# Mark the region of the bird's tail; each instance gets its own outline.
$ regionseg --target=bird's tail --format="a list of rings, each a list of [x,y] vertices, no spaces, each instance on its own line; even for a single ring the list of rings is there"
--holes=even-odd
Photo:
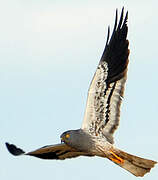
[[[112,148],[107,156],[108,159],[112,161],[116,164],[125,169],[131,173],[136,176],[141,176],[141,177],[145,175],[146,173],[150,172],[151,168],[155,167],[154,166],[157,162],[155,161],[142,158],[129,154],[121,150],[114,148]]]

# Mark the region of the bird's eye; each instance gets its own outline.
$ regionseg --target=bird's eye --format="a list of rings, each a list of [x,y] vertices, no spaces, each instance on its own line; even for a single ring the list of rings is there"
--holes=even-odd
[[[65,136],[67,140],[70,136],[70,134],[67,134]]]

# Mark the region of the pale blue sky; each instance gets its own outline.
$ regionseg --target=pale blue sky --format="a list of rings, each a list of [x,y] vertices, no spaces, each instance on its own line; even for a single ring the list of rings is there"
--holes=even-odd
[[[50,179],[56,180],[65,179],[73,180],[88,179],[109,179],[134,180],[136,178],[109,161],[102,158],[88,158],[82,157],[74,159],[62,161],[46,161],[31,157],[15,157],[9,154],[6,149],[4,143],[7,141],[15,144],[27,151],[33,150],[42,146],[60,142],[60,135],[64,130],[80,128],[85,107],[88,88],[94,72],[101,56],[105,44],[108,25],[113,26],[115,15],[115,9],[118,8],[119,14],[123,5],[129,12],[129,22],[128,20],[129,31],[128,38],[130,42],[130,61],[124,101],[121,109],[121,120],[119,128],[115,135],[116,146],[128,152],[147,158],[153,159],[158,161],[158,129],[157,111],[158,107],[157,95],[158,89],[158,73],[157,69],[158,65],[157,50],[158,38],[157,34],[158,30],[158,24],[157,20],[158,14],[157,5],[157,0],[143,1],[130,0],[126,1],[120,0],[115,1],[97,0],[72,1],[36,0],[31,1],[27,0],[6,0],[0,2],[0,76],[1,90],[0,97],[1,101],[0,106],[1,158],[0,179],[7,180],[14,179],[18,180],[39,179],[37,180]],[[158,167],[155,167],[152,171],[143,178],[144,180],[155,179],[158,177]]]

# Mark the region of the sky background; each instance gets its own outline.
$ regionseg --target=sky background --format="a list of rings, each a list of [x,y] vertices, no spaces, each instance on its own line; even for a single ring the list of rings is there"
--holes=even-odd
[[[45,145],[59,143],[62,132],[67,130],[80,128],[83,118],[87,95],[89,85],[103,51],[106,39],[108,25],[113,28],[116,7],[120,14],[122,6],[129,11],[129,18],[128,23],[129,29],[128,38],[130,42],[130,61],[128,71],[128,80],[126,84],[125,97],[121,109],[121,119],[120,126],[115,135],[115,142],[116,146],[130,153],[158,161],[158,122],[157,118],[158,104],[158,70],[157,72],[158,62],[157,51],[158,38],[157,34],[158,30],[158,12],[157,8],[158,4],[156,0],[145,1],[131,0],[126,1],[120,0],[82,0],[78,1],[68,0],[6,0],[4,1],[0,0],[0,85],[1,89],[0,94],[0,165],[0,179],[7,180],[14,179],[18,180],[47,179],[51,179],[55,180],[66,179],[72,180],[89,179],[93,180],[108,179],[134,180],[137,178],[106,159],[95,157],[96,158],[81,157],[63,161],[55,161],[41,160],[36,158],[23,156],[19,157],[15,157],[8,153],[5,146],[5,142],[13,143],[27,151],[33,150]],[[143,178],[144,180],[155,179],[158,177],[158,165],[152,171]]]

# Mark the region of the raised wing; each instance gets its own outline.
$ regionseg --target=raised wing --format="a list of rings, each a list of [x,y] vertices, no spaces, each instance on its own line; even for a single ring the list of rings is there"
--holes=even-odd
[[[70,147],[63,143],[61,144],[51,145],[45,146],[34,151],[27,153],[25,153],[22,149],[18,148],[14,145],[12,144],[6,143],[7,148],[9,152],[13,155],[17,156],[22,155],[28,155],[36,157],[43,159],[50,159],[63,160],[67,158],[72,158],[77,157],[82,155],[83,156],[92,156],[87,153],[82,152],[78,151],[77,151],[73,148]]]
[[[82,129],[88,129],[92,133],[96,135],[102,133],[107,136],[109,135],[109,140],[111,143],[113,142],[112,135],[114,131],[117,127],[119,123],[120,113],[120,107],[123,95],[126,78],[128,62],[129,51],[128,46],[129,44],[127,38],[127,33],[128,29],[127,25],[128,11],[124,19],[124,9],[123,7],[119,22],[118,24],[117,19],[117,9],[116,12],[116,16],[115,23],[112,35],[109,41],[110,32],[110,28],[108,28],[108,35],[106,45],[102,56],[94,76],[89,89],[88,94],[87,104],[84,118],[82,126]]]

